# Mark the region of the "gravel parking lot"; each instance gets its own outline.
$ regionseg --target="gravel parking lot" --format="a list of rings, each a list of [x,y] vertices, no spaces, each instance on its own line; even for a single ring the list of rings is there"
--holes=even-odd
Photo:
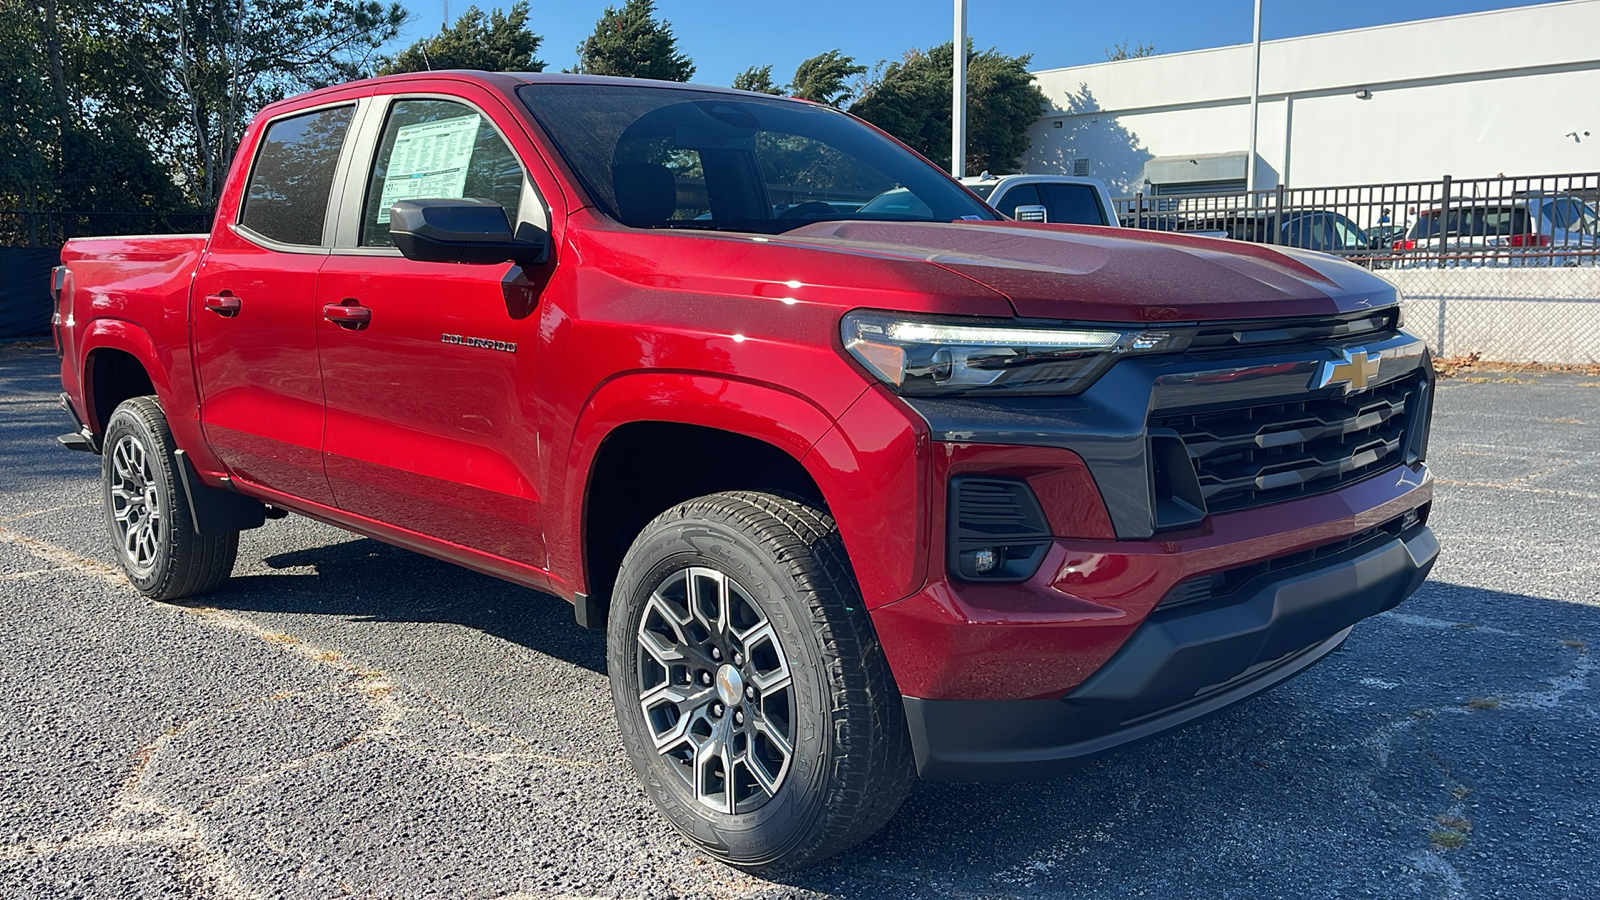
[[[870,843],[822,867],[773,882],[698,857],[658,819],[627,766],[614,729],[600,636],[576,628],[567,603],[293,516],[245,535],[233,582],[190,606],[151,603],[129,589],[114,566],[97,497],[98,458],[60,450],[54,355],[0,347],[0,895],[8,897],[879,897],[1595,897],[1600,869],[1600,705],[1589,685],[1600,620],[1600,381],[1570,374],[1442,381],[1431,455],[1440,484],[1433,522],[1445,551],[1429,585],[1399,609],[1358,626],[1344,649],[1296,681],[1203,723],[1090,764],[1072,776],[1042,785],[920,785],[892,824]]]

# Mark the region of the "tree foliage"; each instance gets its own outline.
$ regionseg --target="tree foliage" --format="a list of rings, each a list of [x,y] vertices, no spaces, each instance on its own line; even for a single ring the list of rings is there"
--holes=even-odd
[[[1153,44],[1135,43],[1130,46],[1130,42],[1125,40],[1104,49],[1108,61],[1119,61],[1129,59],[1149,57],[1155,55],[1155,49]]]
[[[386,6],[377,0],[176,0],[165,24],[175,46],[166,80],[186,118],[185,176],[196,199],[207,208],[214,203],[243,130],[258,109],[294,93],[362,77],[370,71],[380,49],[396,36],[407,15],[397,2]]]
[[[734,77],[732,84],[733,89],[776,95],[782,95],[785,89],[781,86],[774,84],[772,80],[772,65],[758,67],[752,66]]]
[[[842,55],[840,50],[834,49],[805,60],[797,67],[790,90],[791,94],[796,97],[837,107],[853,97],[853,92],[850,87],[850,80],[867,73],[866,67],[856,64],[853,57]]]
[[[935,163],[948,169],[950,161],[953,45],[948,43],[923,51],[913,50],[901,61],[888,65],[866,86],[850,111],[896,136]],[[1030,144],[1028,129],[1038,119],[1046,99],[1026,69],[1031,56],[1007,56],[994,49],[978,52],[968,43],[968,85],[967,172],[1013,172]]]
[[[401,6],[369,0],[0,0],[0,75],[7,87],[0,95],[0,205],[32,210],[159,211],[212,206],[246,124],[261,106],[296,92],[367,75],[379,49],[394,38],[406,16]]]
[[[382,70],[382,74],[452,69],[468,69],[488,71],[542,72],[547,64],[535,56],[544,39],[527,28],[530,10],[528,0],[518,0],[507,13],[496,10],[487,14],[472,5],[450,28],[442,28],[438,34],[419,40],[387,62]]]
[[[577,47],[578,61],[575,73],[631,77],[687,82],[696,70],[691,58],[679,52],[669,21],[657,20],[653,0],[627,0],[622,8],[608,7],[596,24],[595,31]]]

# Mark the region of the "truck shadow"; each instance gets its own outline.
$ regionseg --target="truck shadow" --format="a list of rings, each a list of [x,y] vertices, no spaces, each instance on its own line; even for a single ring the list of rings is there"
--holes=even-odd
[[[991,785],[919,783],[890,825],[875,838],[830,863],[778,880],[791,887],[845,896],[941,897],[1322,896],[1589,895],[1581,877],[1548,884],[1551,871],[1593,871],[1590,790],[1600,775],[1600,702],[1590,684],[1594,648],[1600,640],[1600,606],[1431,582],[1398,609],[1361,623],[1341,650],[1300,677],[1208,719],[1093,760],[1051,782]]]
[[[572,606],[565,600],[370,539],[360,538],[336,544],[295,550],[265,557],[265,566],[294,576],[237,574],[219,592],[195,599],[195,604],[241,611],[332,616],[358,621],[449,623],[471,628],[598,673],[605,672],[605,635],[581,628],[573,621]],[[287,572],[308,569],[306,574]]]
[[[1443,896],[1458,877],[1508,886],[1510,894],[1538,895],[1551,870],[1580,872],[1593,862],[1572,823],[1585,821],[1600,760],[1573,748],[1600,746],[1600,703],[1589,688],[1591,646],[1600,641],[1600,606],[1432,582],[1396,611],[1360,624],[1345,647],[1298,679],[1202,722],[1102,757],[1047,783],[985,785],[919,783],[888,828],[856,849],[808,870],[751,884],[847,897],[1127,896],[1153,890],[1193,896]],[[604,637],[575,626],[566,602],[373,541],[360,539],[266,557],[275,574],[246,574],[199,603],[239,610],[326,615],[366,621],[456,623],[597,672],[604,672]],[[1469,847],[1493,839],[1494,853],[1453,852],[1457,840]]]

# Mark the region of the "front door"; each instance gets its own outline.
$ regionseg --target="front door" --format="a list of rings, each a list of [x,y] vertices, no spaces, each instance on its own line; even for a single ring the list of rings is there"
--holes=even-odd
[[[201,420],[208,444],[233,476],[306,500],[332,506],[333,498],[322,464],[324,407],[316,341],[318,329],[317,276],[327,257],[325,224],[339,161],[356,107],[351,103],[285,117],[268,123],[255,157],[244,198],[234,221],[216,229],[191,291],[195,351],[202,391]]]
[[[391,101],[369,170],[357,248],[332,255],[318,276],[319,344],[328,416],[324,442],[326,471],[340,509],[452,543],[539,567],[547,565],[539,515],[537,419],[534,406],[538,286],[509,264],[475,265],[415,262],[398,254],[388,233],[389,207],[398,199],[479,197],[502,203],[514,228],[524,218],[545,225],[543,210],[517,158],[487,115],[464,103],[434,98],[399,98]]]

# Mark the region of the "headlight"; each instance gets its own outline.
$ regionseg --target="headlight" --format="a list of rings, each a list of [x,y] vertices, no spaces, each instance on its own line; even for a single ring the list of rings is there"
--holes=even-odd
[[[1126,330],[1029,324],[1015,321],[964,317],[930,317],[871,311],[854,311],[841,320],[844,348],[882,381],[906,395],[928,395],[1001,392],[1008,394],[1073,394],[1085,389],[1122,354],[1182,350],[1193,336],[1186,330]]]

